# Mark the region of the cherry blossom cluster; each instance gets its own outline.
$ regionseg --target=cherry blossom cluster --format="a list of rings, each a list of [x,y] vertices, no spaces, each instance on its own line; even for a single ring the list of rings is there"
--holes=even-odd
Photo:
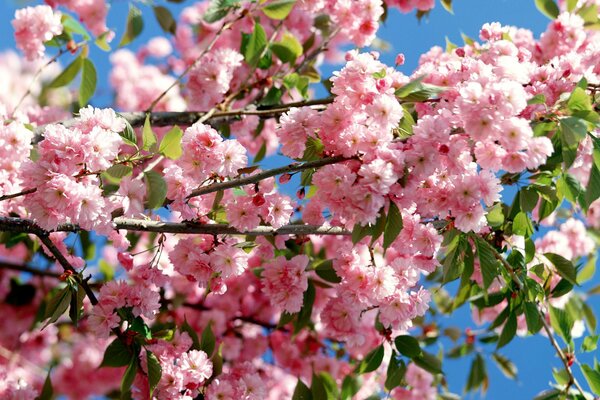
[[[110,109],[101,110],[89,107],[80,110],[79,117],[74,126],[68,128],[59,124],[45,126],[44,138],[37,146],[39,157],[36,161],[27,161],[22,164],[23,187],[36,188],[35,193],[28,195],[26,199],[31,216],[42,227],[49,230],[56,228],[60,223],[70,222],[78,224],[85,229],[100,229],[104,226],[104,231],[111,230],[110,213],[115,207],[105,199],[100,188],[98,174],[109,168],[117,156],[122,140],[118,133],[125,128],[125,122]]]
[[[54,12],[51,7],[44,5],[33,7],[28,7],[15,11],[15,18],[12,23],[15,31],[15,39],[18,47],[25,55],[28,60],[34,60],[43,57],[45,49],[44,42],[51,40],[54,36],[62,33],[63,29],[60,12]]]

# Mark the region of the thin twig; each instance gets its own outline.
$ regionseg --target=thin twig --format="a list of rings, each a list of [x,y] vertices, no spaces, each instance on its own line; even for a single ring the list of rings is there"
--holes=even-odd
[[[342,156],[335,156],[302,163],[294,163],[281,167],[272,169],[248,176],[235,178],[228,181],[215,183],[193,190],[190,195],[187,196],[187,199],[223,190],[256,183],[271,177],[287,173],[291,173],[313,168],[318,168],[324,166],[350,160],[352,158],[346,158]]]
[[[27,189],[17,193],[9,194],[1,196],[0,197],[0,201],[3,201],[26,195],[31,194],[37,191],[37,188],[30,188],[32,189]]]

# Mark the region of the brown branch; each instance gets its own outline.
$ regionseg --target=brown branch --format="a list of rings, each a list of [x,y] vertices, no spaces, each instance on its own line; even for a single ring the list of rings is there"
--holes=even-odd
[[[319,99],[295,102],[271,106],[266,106],[258,107],[254,109],[248,108],[217,112],[213,112],[206,118],[209,112],[195,111],[171,112],[154,112],[148,113],[139,111],[135,112],[123,112],[118,114],[129,122],[132,127],[139,127],[143,126],[147,115],[149,115],[151,125],[157,127],[161,127],[177,125],[188,126],[193,124],[204,118],[209,121],[214,125],[230,122],[244,116],[257,116],[261,118],[271,118],[276,117],[286,112],[295,107],[310,107],[316,110],[324,110],[326,105],[333,102],[333,98]],[[44,130],[47,125],[40,125],[34,129],[34,144],[42,140]],[[57,122],[66,127],[70,127],[76,124],[78,120],[77,118]]]
[[[37,268],[34,268],[24,264],[20,264],[14,263],[7,261],[0,261],[0,269],[5,269],[19,271],[29,273],[33,275],[43,276],[47,277],[60,278],[61,274],[54,272]]]
[[[312,168],[316,168],[349,160],[353,158],[346,158],[342,156],[335,156],[302,163],[293,163],[282,167],[276,168],[252,175],[244,177],[241,177],[222,182],[216,183],[203,187],[194,190],[187,198],[188,199],[206,194],[237,187],[249,184],[253,184],[265,179],[281,174],[297,172]]]
[[[261,226],[248,231],[241,231],[226,224],[201,224],[190,222],[171,222],[124,218],[117,218],[113,221],[116,230],[120,230],[182,234],[236,235],[260,236],[283,235],[350,235],[350,232],[340,227],[333,227],[296,224],[289,224],[277,229],[269,226]],[[38,236],[50,233],[36,225],[34,221],[13,217],[0,217],[0,231],[27,233],[32,233]],[[82,229],[74,224],[66,223],[58,226],[53,232],[78,232]]]
[[[32,189],[27,189],[17,193],[9,194],[1,196],[0,197],[0,201],[3,201],[26,195],[31,194],[37,191],[37,188],[30,188]]]
[[[86,280],[81,278],[76,270],[71,266],[69,262],[55,245],[50,238],[48,232],[44,231],[43,233],[35,233],[50,252],[56,260],[63,268],[66,271],[72,272],[79,285],[83,288],[92,305],[98,304],[98,300],[92,290],[89,286]]]

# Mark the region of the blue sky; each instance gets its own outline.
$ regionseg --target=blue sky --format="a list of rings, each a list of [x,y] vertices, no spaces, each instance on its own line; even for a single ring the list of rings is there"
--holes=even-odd
[[[396,10],[392,9],[385,25],[380,32],[380,37],[393,47],[388,53],[382,53],[382,60],[388,64],[393,65],[396,54],[401,51],[406,57],[406,64],[400,69],[408,75],[416,67],[419,55],[435,45],[444,46],[446,37],[455,43],[462,44],[461,32],[476,39],[480,27],[483,23],[497,21],[503,24],[512,25],[531,29],[536,37],[546,28],[549,20],[537,11],[532,0],[454,0],[454,15],[449,14],[438,3],[429,17],[418,22],[414,14],[402,15]],[[511,359],[519,369],[519,377],[516,382],[506,379],[491,361],[487,362],[490,379],[490,386],[487,395],[487,399],[529,399],[548,387],[548,382],[552,381],[551,366],[558,367],[562,364],[554,353],[547,338],[539,336],[531,338],[517,339],[500,352]],[[18,5],[22,6],[26,2],[20,1],[2,0],[0,4],[0,50],[14,48],[13,32],[10,22]],[[108,54],[94,48],[92,56],[99,72],[99,98],[91,102],[99,107],[109,105],[111,97],[107,79],[109,69]],[[466,380],[471,360],[469,356],[466,360],[446,362],[444,369],[452,392],[461,394]],[[108,27],[118,30],[117,37],[121,35],[124,26],[128,3],[124,0],[115,0],[109,16]],[[152,16],[151,8],[141,5],[145,19],[145,29],[142,37],[133,43],[134,48],[150,37],[163,34]],[[451,320],[442,320],[445,326],[452,325],[475,328],[471,320],[469,310],[464,306]],[[168,7],[176,14],[183,6],[191,4],[189,0],[180,5],[169,3]],[[323,68],[324,74],[330,74],[336,67]],[[167,2],[157,0],[156,4],[162,4]],[[585,385],[583,378],[578,374],[579,379]],[[40,4],[40,0],[28,3]],[[476,394],[469,398],[480,398]],[[491,348],[485,350],[489,354]],[[598,309],[597,301],[594,308]]]

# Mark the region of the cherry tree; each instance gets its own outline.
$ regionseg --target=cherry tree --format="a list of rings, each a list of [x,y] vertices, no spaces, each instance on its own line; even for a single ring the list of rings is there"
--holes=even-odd
[[[4,399],[84,399],[93,396],[128,399],[454,399],[444,375],[444,358],[464,357],[472,361],[464,390],[485,392],[488,385],[487,364],[494,363],[511,379],[517,368],[501,351],[518,336],[544,335],[557,356],[552,381],[539,399],[591,399],[600,394],[600,366],[579,361],[577,356],[597,349],[596,318],[587,296],[600,292],[600,285],[584,293],[580,285],[593,277],[600,238],[600,41],[599,0],[534,1],[550,21],[539,39],[525,29],[487,22],[476,37],[426,52],[410,77],[396,70],[405,57],[398,54],[395,66],[384,65],[370,48],[387,14],[411,12],[424,19],[436,3],[432,0],[231,0],[189,1],[177,17],[168,2],[130,1],[126,25],[116,32],[106,27],[109,4],[103,0],[49,0],[17,10],[12,23],[19,53],[1,53],[0,66],[9,87],[0,92],[0,253],[0,397]],[[110,54],[114,108],[93,108],[98,77],[90,49],[94,46]],[[447,325],[439,318],[469,307],[476,330]],[[165,34],[138,46],[144,22],[155,17]],[[341,61],[342,67],[330,77],[320,75],[322,64]],[[285,164],[270,160],[276,152],[288,158]],[[442,0],[438,5],[452,11],[452,0]]]

